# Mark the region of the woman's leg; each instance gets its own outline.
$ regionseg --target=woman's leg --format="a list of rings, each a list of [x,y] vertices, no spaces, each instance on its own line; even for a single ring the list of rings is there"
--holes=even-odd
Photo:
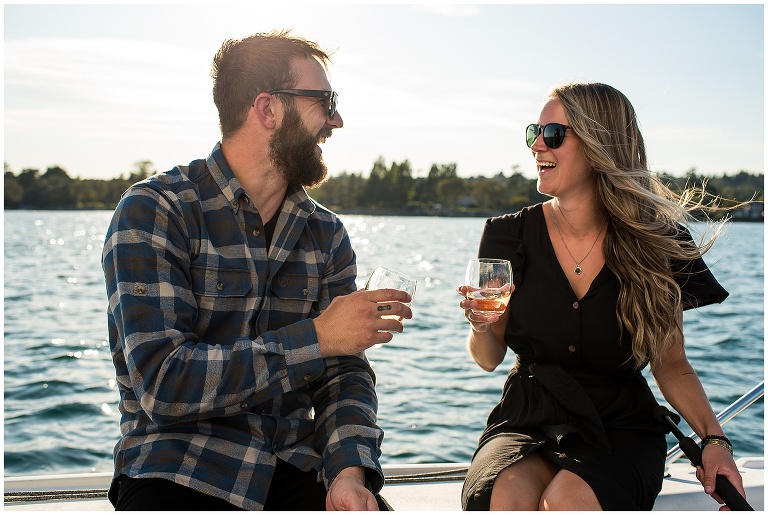
[[[541,457],[537,452],[525,457],[513,464],[503,469],[497,476],[494,482],[490,503],[490,509],[507,511],[516,510],[524,510],[529,511],[538,510],[542,496],[553,479],[558,474],[559,468],[547,459]]]
[[[593,490],[581,477],[570,471],[562,469],[554,477],[544,491],[538,509],[550,511],[601,511],[602,508]]]

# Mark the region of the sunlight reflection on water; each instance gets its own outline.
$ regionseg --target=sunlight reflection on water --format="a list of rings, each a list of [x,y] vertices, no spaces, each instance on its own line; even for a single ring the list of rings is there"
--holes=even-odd
[[[112,467],[111,452],[119,434],[116,384],[107,341],[105,288],[101,265],[101,249],[111,212],[10,212],[5,213],[4,331],[5,411],[5,473],[10,475],[61,472],[109,471]],[[367,354],[377,375],[379,398],[379,423],[385,431],[383,462],[468,461],[515,358],[510,354],[494,373],[485,373],[474,364],[465,348],[466,326],[454,287],[462,281],[467,259],[475,256],[485,218],[382,217],[345,215],[343,219],[358,257],[358,288],[378,264],[394,267],[419,279],[411,320],[406,321],[404,333]],[[732,293],[725,303],[686,314],[685,325],[688,354],[700,374],[717,412],[763,379],[763,224],[732,224],[707,258],[720,282]],[[763,401],[729,423],[727,431],[739,455],[763,454]]]

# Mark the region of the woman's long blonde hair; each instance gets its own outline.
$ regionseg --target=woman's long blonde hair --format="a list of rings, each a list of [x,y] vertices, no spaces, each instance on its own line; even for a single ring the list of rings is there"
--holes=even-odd
[[[681,290],[673,276],[672,264],[676,259],[685,261],[698,258],[710,249],[720,231],[722,223],[709,225],[714,229],[708,237],[697,243],[678,238],[683,227],[693,219],[692,211],[707,212],[717,208],[717,199],[706,193],[705,186],[688,188],[678,195],[661,182],[658,176],[648,169],[644,141],[639,129],[634,108],[626,97],[613,87],[598,83],[571,83],[554,88],[549,96],[559,100],[563,106],[570,125],[583,142],[586,156],[595,174],[597,197],[609,220],[609,227],[603,246],[607,266],[619,280],[620,290],[616,313],[621,331],[626,331],[632,336],[632,352],[638,369],[662,355],[678,330],[682,331],[677,316],[682,304]]]

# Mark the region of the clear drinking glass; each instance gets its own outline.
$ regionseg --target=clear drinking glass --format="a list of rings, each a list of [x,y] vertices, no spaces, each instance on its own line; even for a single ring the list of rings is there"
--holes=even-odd
[[[473,313],[483,315],[499,315],[503,314],[509,302],[511,295],[512,273],[511,264],[508,260],[484,258],[469,259],[464,283],[469,287],[465,295],[467,299],[476,301],[479,307],[472,309]]]
[[[410,306],[415,295],[417,280],[404,273],[388,267],[379,265],[372,273],[367,280],[365,287],[366,290],[384,289],[388,288],[406,291],[411,297],[411,302],[403,303]],[[401,320],[403,318],[395,315],[385,315],[381,317]]]

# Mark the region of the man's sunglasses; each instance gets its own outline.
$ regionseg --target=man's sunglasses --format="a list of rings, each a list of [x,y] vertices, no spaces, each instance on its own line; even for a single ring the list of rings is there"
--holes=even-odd
[[[335,91],[321,90],[291,89],[285,89],[281,90],[276,90],[268,92],[270,94],[287,94],[296,96],[300,96],[317,98],[321,98],[327,101],[327,110],[328,118],[333,119],[337,111],[338,95]]]
[[[566,129],[573,129],[572,127],[557,123],[549,123],[543,126],[536,124],[531,124],[527,126],[526,133],[526,142],[529,149],[534,144],[539,134],[543,134],[543,139],[546,146],[551,149],[556,149],[562,144],[565,135]]]

